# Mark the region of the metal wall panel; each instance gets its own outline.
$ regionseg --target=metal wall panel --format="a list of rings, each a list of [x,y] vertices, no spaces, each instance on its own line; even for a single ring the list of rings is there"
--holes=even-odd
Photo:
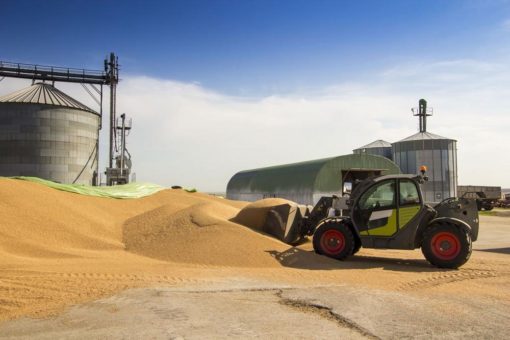
[[[457,182],[456,141],[449,139],[437,139],[419,140],[417,139],[397,142],[393,144],[393,157],[403,173],[416,174],[419,170],[420,166],[425,165],[428,169],[427,176],[429,177],[429,181],[422,185],[425,202],[436,203],[448,198],[457,196]]]
[[[263,198],[277,197],[283,198],[303,204],[316,204],[321,195],[341,194],[342,188],[342,173],[347,170],[372,169],[380,170],[384,174],[393,174],[400,173],[398,166],[390,160],[384,157],[364,154],[347,155],[298,163],[282,165],[266,168],[243,171],[236,174],[231,178],[227,186],[226,193],[228,199],[253,201]]]
[[[96,168],[98,154],[96,148],[98,140],[100,117],[89,111],[51,105],[24,103],[7,103],[0,103],[0,176],[34,176],[62,183],[92,184],[93,173]]]

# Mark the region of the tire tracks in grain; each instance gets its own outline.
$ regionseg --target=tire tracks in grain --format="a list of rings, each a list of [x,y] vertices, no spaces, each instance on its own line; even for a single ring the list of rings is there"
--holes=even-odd
[[[406,291],[433,288],[448,284],[471,280],[482,279],[486,279],[510,275],[508,272],[503,272],[487,269],[488,270],[472,269],[461,269],[459,270],[447,270],[432,274],[427,277],[420,279],[407,282],[400,285],[397,290],[400,291]]]

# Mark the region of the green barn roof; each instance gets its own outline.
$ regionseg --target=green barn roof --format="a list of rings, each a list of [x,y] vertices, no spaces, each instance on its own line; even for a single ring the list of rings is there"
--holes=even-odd
[[[250,170],[242,171],[232,177],[227,186],[227,197],[235,199],[240,195],[277,193],[280,197],[291,196],[284,193],[293,193],[293,196],[311,196],[318,192],[336,192],[341,191],[343,171],[364,171],[377,170],[384,174],[396,174],[400,173],[399,167],[393,162],[385,157],[365,154],[350,154],[347,155],[296,163]]]

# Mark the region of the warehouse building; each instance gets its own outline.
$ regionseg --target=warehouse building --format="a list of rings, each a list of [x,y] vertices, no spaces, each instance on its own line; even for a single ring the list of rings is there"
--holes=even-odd
[[[232,177],[227,186],[227,198],[234,200],[255,201],[260,199],[274,197],[283,198],[303,204],[315,205],[322,196],[341,195],[345,183],[352,183],[356,180],[361,180],[374,176],[400,173],[399,167],[392,161],[382,156],[362,154],[347,155],[298,163],[288,164],[239,172]]]

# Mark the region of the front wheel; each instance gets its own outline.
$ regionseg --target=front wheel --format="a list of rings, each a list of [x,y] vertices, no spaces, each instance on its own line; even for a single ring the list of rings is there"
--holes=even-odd
[[[354,255],[359,252],[360,249],[362,245],[361,240],[360,242],[359,237],[356,241],[355,239],[355,246],[354,246],[352,255]]]
[[[438,267],[455,269],[466,263],[470,257],[472,250],[472,243],[470,235],[465,230],[449,224],[441,224],[430,227],[425,233],[421,249],[426,259],[432,264]]]
[[[316,253],[337,259],[344,259],[353,253],[355,245],[354,236],[348,225],[344,223],[333,221],[326,222],[315,231],[313,238],[313,246]]]

